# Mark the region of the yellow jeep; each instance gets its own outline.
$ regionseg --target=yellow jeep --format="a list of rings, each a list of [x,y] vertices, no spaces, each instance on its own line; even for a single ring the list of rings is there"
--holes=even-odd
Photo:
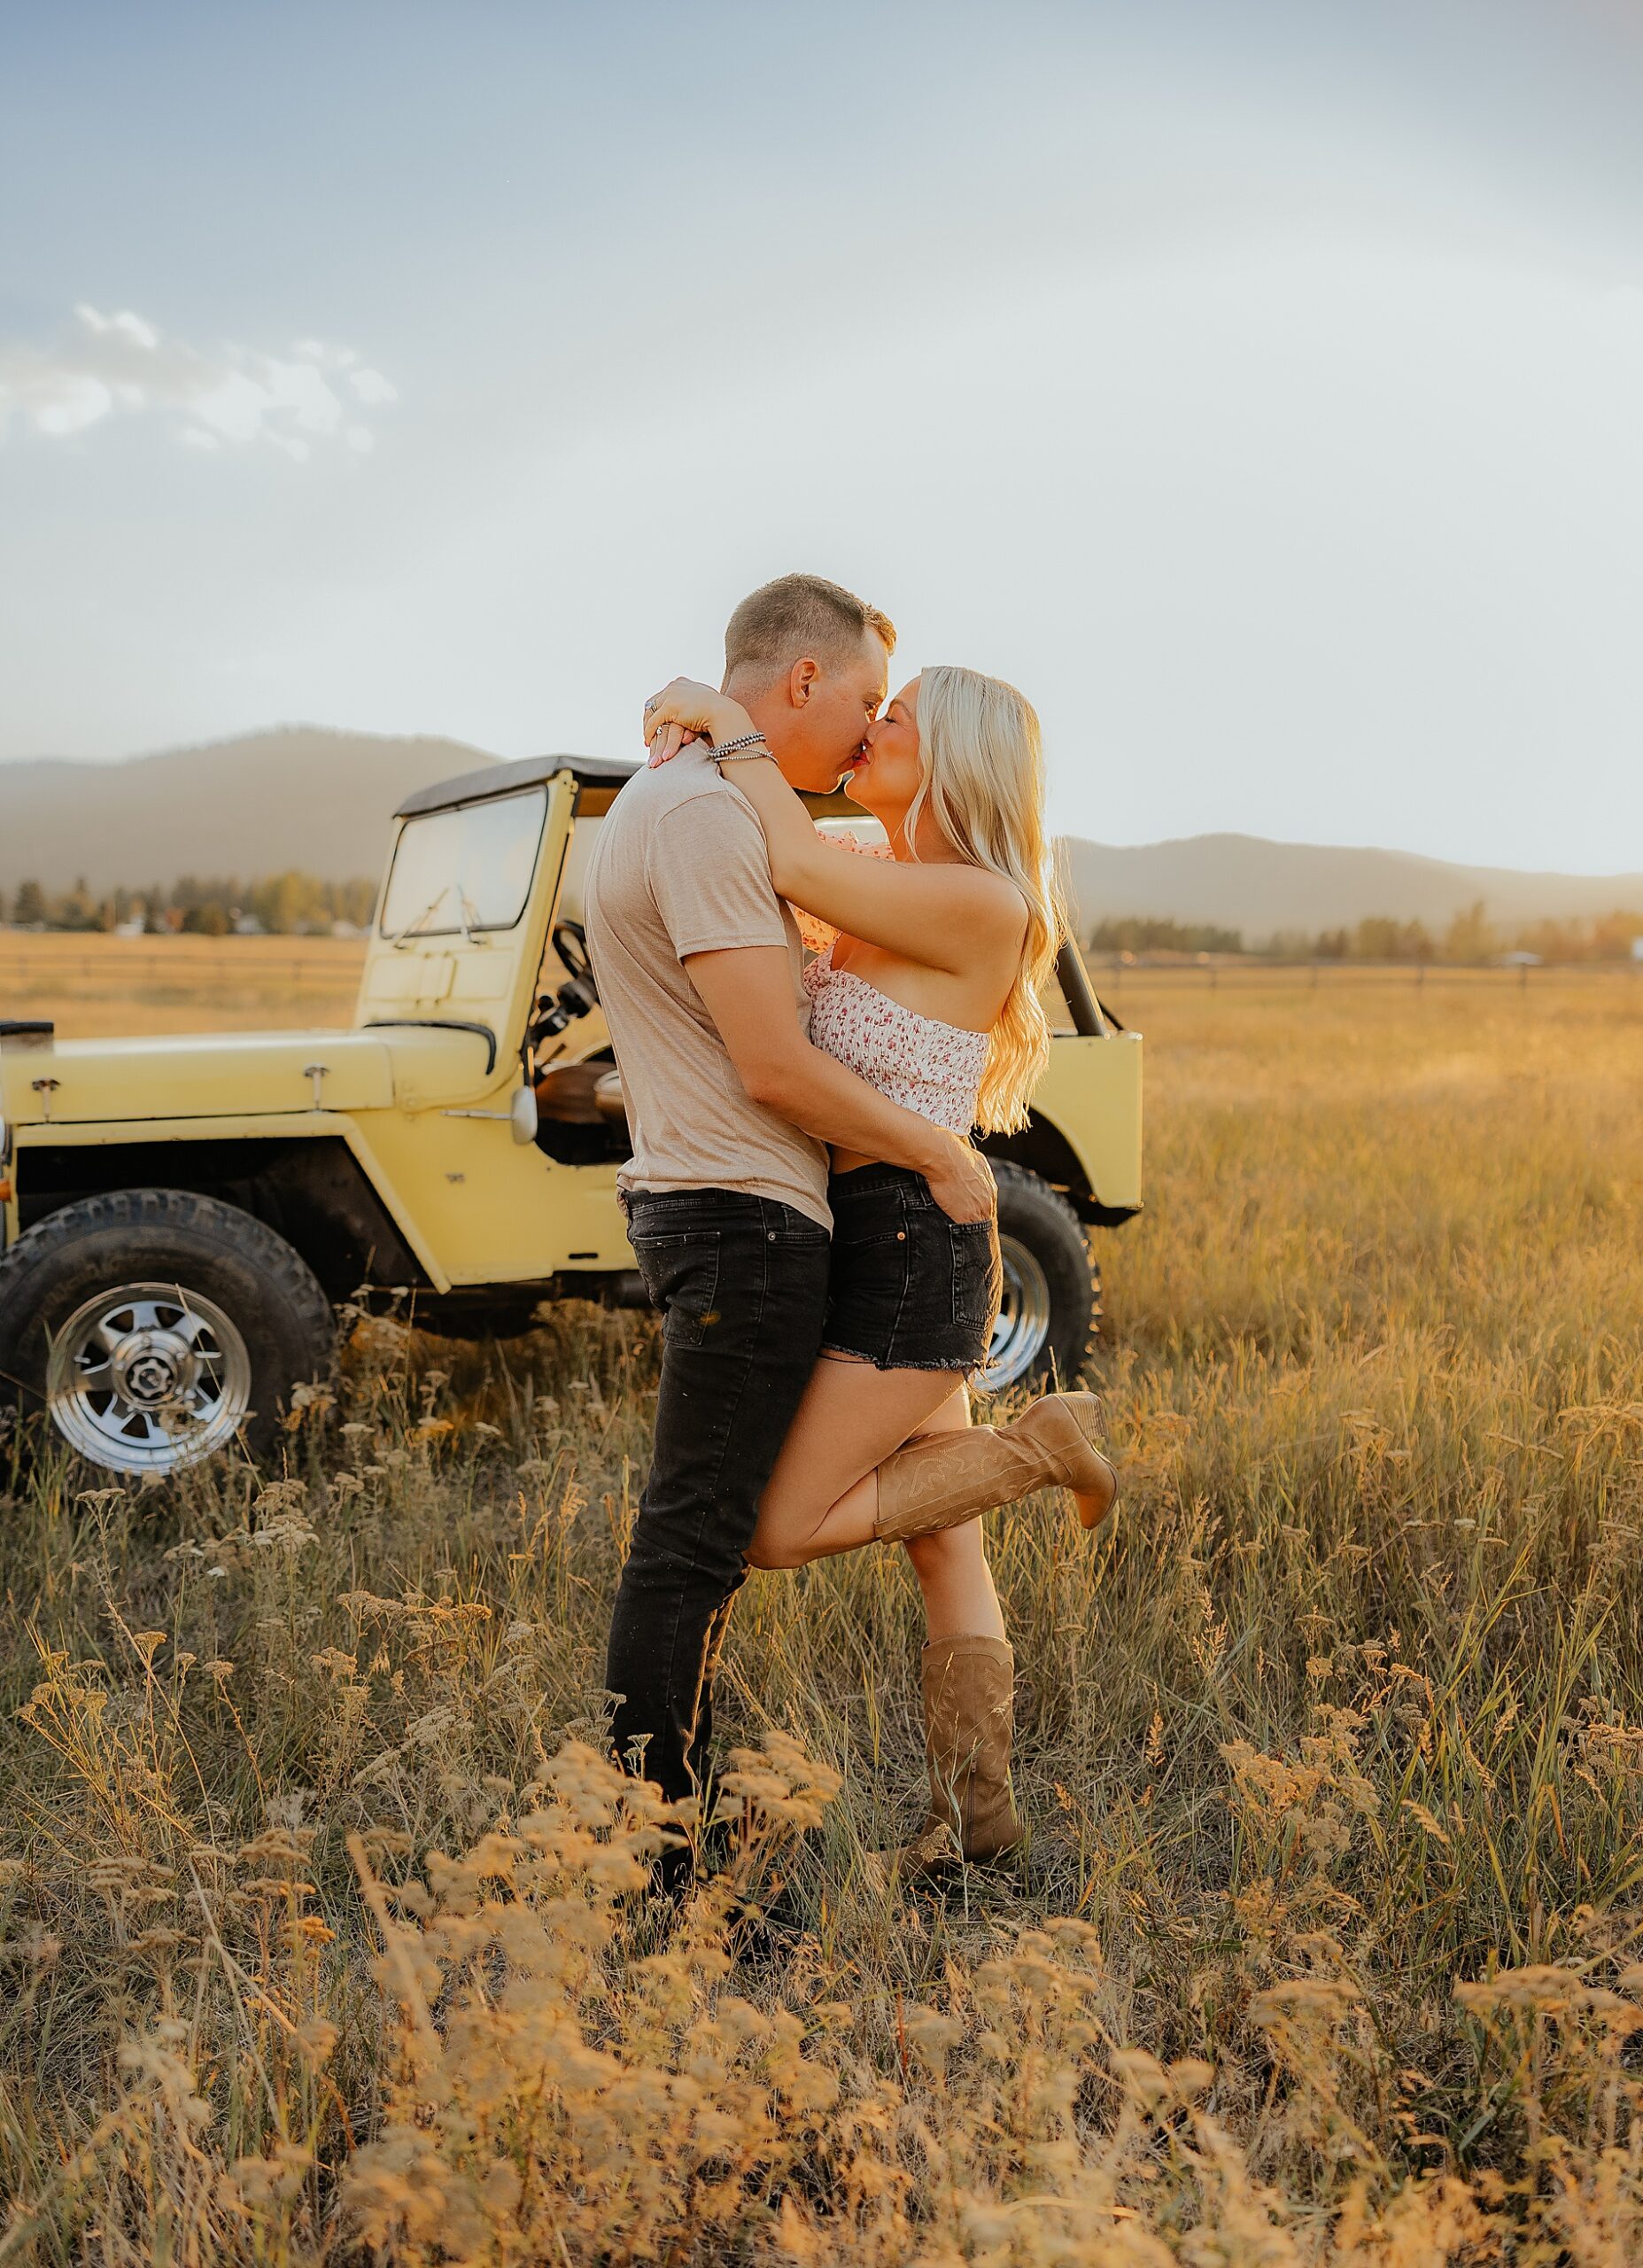
[[[297,1385],[327,1372],[340,1301],[400,1293],[419,1324],[448,1335],[520,1332],[545,1299],[643,1303],[614,1183],[629,1144],[620,1089],[578,920],[578,883],[593,830],[632,766],[553,756],[492,766],[412,796],[400,806],[352,1029],[58,1042],[50,1024],[0,1021],[0,1390],[12,1407],[45,1408],[65,1440],[91,1464],[121,1472],[167,1472],[237,1440],[266,1452]],[[1057,1036],[1027,1131],[984,1144],[997,1165],[1005,1291],[986,1385],[1079,1370],[1099,1309],[1085,1224],[1114,1227],[1140,1208],[1141,1044],[1097,1003],[1075,950],[1058,969],[1072,1029]],[[810,799],[819,816],[854,811],[841,799]]]

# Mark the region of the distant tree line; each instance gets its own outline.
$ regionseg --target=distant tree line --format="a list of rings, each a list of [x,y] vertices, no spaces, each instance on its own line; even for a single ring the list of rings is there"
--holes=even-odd
[[[1102,921],[1088,933],[1085,943],[1091,952],[1129,954],[1253,954],[1283,959],[1486,965],[1510,952],[1528,953],[1547,962],[1618,962],[1632,958],[1632,940],[1643,936],[1643,913],[1618,911],[1589,921],[1542,921],[1507,932],[1490,923],[1483,901],[1459,912],[1437,936],[1422,922],[1377,916],[1321,931],[1282,930],[1252,947],[1245,947],[1242,931],[1209,925],[1134,917]]]
[[[1241,930],[1219,925],[1134,916],[1103,920],[1085,933],[1086,948],[1096,954],[1239,955],[1248,952],[1275,959],[1484,965],[1509,951],[1527,952],[1550,962],[1617,962],[1631,959],[1633,939],[1643,936],[1643,913],[1616,912],[1590,921],[1541,921],[1507,932],[1492,924],[1481,902],[1458,913],[1438,936],[1420,921],[1377,916],[1321,931],[1283,930],[1248,947]],[[143,934],[329,934],[337,922],[365,929],[373,920],[377,885],[364,878],[337,883],[290,870],[259,881],[186,875],[167,887],[125,888],[95,896],[81,879],[68,891],[47,893],[37,881],[23,881],[10,896],[0,890],[0,924],[69,932],[111,932],[140,925]]]
[[[1207,924],[1185,924],[1168,919],[1126,917],[1100,922],[1088,934],[1087,945],[1094,952],[1120,952],[1240,953],[1244,950],[1242,931]]]
[[[0,890],[0,923],[69,932],[112,932],[138,925],[145,935],[181,933],[226,936],[236,931],[282,935],[329,934],[337,922],[368,928],[374,913],[377,884],[363,878],[336,884],[294,870],[246,883],[232,878],[184,876],[166,888],[158,883],[94,896],[81,879],[70,890],[50,894],[35,881],[23,881],[9,897]]]

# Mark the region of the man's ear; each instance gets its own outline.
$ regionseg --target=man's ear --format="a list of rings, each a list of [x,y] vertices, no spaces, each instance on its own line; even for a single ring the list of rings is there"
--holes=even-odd
[[[795,708],[804,706],[812,695],[822,675],[820,664],[813,659],[806,657],[798,661],[791,668],[787,682],[790,704]]]

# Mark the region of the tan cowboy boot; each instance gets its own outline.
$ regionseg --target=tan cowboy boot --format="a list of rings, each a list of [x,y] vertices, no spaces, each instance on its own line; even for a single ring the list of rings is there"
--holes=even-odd
[[[981,1513],[1049,1485],[1065,1486],[1073,1493],[1081,1525],[1091,1529],[1110,1511],[1119,1491],[1113,1466],[1093,1446],[1101,1411],[1098,1398],[1088,1392],[1045,1395],[1006,1427],[974,1427],[926,1434],[891,1455],[878,1469],[879,1502],[874,1531],[881,1541],[903,1541],[963,1524]]]
[[[894,1879],[937,1875],[966,1860],[982,1862],[1007,1852],[1020,1840],[1020,1827],[1013,1805],[1008,1771],[1013,1728],[1013,1653],[1007,1643],[982,1636],[963,1635],[926,1644],[923,1656],[922,1682],[926,1756],[931,1802],[925,1825],[915,1838],[898,1849],[865,1854],[867,1877],[878,1892],[888,1892]]]
[[[1012,1798],[1009,1768],[1013,1731],[1014,1656],[1007,1642],[983,1636],[962,1635],[927,1643],[924,1649],[922,1678],[926,1759],[931,1784],[931,1810],[924,1833],[908,1853],[910,1858],[932,1847],[945,1857],[953,1857],[955,1839],[965,1861],[988,1861],[1014,1848],[1022,1837]]]

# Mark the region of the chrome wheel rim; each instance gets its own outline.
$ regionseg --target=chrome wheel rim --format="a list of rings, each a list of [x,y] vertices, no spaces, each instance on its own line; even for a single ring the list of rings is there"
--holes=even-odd
[[[1041,1262],[1025,1244],[1003,1232],[999,1238],[1002,1284],[1001,1301],[989,1349],[988,1366],[977,1379],[978,1387],[987,1392],[997,1392],[1022,1379],[1042,1355],[1050,1335],[1051,1301],[1048,1279]]]
[[[167,1472],[197,1463],[232,1440],[250,1414],[251,1363],[243,1337],[230,1318],[212,1300],[180,1285],[139,1282],[100,1292],[76,1309],[55,1336],[48,1360],[46,1402],[58,1430],[79,1455],[105,1468],[130,1473]]]

